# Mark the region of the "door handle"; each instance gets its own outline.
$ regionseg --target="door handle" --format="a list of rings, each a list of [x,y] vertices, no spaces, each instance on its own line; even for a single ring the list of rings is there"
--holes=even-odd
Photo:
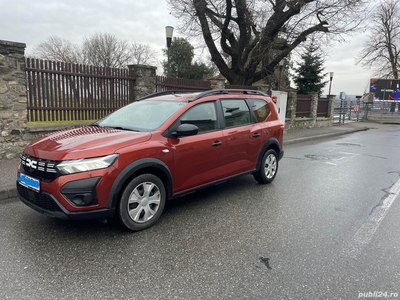
[[[262,135],[259,133],[253,133],[252,137],[258,137]]]
[[[216,146],[218,146],[222,144],[222,142],[218,141],[216,141],[211,145],[215,147]]]

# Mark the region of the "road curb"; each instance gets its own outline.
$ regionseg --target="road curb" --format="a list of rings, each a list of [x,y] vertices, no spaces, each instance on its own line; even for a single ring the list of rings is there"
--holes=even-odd
[[[0,190],[0,201],[4,200],[8,200],[8,199],[17,197],[18,195],[16,186],[9,185],[11,186],[1,187]]]
[[[312,140],[318,139],[331,137],[358,132],[361,131],[365,131],[371,129],[368,127],[363,127],[365,128],[360,128],[346,131],[334,132],[317,135],[310,136],[306,137],[297,138],[290,140],[284,141],[284,145],[288,145],[302,142]]]

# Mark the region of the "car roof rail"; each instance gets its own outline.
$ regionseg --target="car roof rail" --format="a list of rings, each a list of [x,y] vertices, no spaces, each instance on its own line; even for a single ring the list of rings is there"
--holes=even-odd
[[[265,93],[257,90],[237,89],[215,89],[206,91],[200,93],[189,100],[190,101],[192,102],[204,97],[217,94],[227,94],[230,92],[239,92],[239,93],[255,95],[268,96],[270,96]]]
[[[191,93],[202,92],[199,90],[166,90],[168,91],[155,92],[157,93],[150,94],[146,96],[139,98],[137,101],[143,100],[159,96],[174,94],[187,93]]]

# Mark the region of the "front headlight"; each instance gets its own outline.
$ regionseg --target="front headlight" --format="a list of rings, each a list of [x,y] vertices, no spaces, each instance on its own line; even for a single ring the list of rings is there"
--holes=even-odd
[[[56,167],[59,172],[63,174],[70,174],[89,171],[94,170],[106,168],[110,166],[114,163],[118,156],[118,154],[113,154],[108,156],[92,158],[75,160],[65,161],[60,163]]]

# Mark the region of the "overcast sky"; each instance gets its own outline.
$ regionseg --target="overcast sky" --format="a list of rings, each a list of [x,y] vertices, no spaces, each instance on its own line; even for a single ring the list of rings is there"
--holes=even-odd
[[[80,45],[84,37],[88,37],[96,33],[107,33],[115,35],[119,40],[135,41],[139,43],[150,45],[159,55],[159,61],[164,60],[161,49],[166,46],[165,26],[170,25],[175,27],[178,23],[170,13],[164,0],[52,0],[0,0],[0,40],[20,42],[27,44],[26,53],[32,52],[33,47],[50,36],[58,36]],[[355,57],[362,48],[365,38],[361,35],[349,39],[348,43],[337,45],[330,50],[331,55],[325,59],[325,72],[334,72],[331,93],[338,94],[343,91],[347,94],[362,95],[367,88],[369,79],[371,76],[370,71],[355,65]],[[174,37],[183,36],[180,32],[174,31]],[[324,91],[328,93],[329,84]],[[330,80],[328,75],[326,80]]]

